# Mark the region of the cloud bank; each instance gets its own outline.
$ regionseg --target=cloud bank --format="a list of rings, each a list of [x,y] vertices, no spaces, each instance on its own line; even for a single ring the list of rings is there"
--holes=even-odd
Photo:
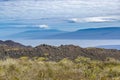
[[[105,1],[97,0],[98,1],[94,0],[9,0],[5,1],[3,0],[2,1],[0,4],[0,18],[3,19],[7,19],[11,18],[18,19],[36,19],[45,18],[62,17],[85,17],[91,15],[91,16],[106,15],[111,15],[111,14],[113,15],[118,14],[120,13],[119,9],[120,1],[118,0],[103,0]]]
[[[120,21],[120,16],[104,16],[100,17],[94,17],[80,18],[72,18],[68,20],[75,23],[79,23],[90,22],[94,22],[92,23],[96,22],[100,23],[105,22],[111,22],[116,21]]]

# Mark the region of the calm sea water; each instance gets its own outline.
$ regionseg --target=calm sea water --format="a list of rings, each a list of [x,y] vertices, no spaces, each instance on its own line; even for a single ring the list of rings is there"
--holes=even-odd
[[[36,46],[42,44],[46,44],[55,46],[64,45],[70,45],[71,44],[83,47],[94,47],[104,45],[120,45],[120,40],[47,40],[49,39],[45,40],[44,39],[42,40],[13,40],[15,41],[23,44],[26,45]]]

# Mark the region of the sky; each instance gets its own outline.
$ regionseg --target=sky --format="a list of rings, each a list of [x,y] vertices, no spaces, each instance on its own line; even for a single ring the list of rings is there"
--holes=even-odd
[[[28,28],[36,28],[36,27],[44,29],[56,29],[68,31],[74,31],[80,29],[89,28],[108,27],[120,27],[120,0],[0,0],[0,29],[7,28],[13,29],[16,28],[22,29],[27,27]]]

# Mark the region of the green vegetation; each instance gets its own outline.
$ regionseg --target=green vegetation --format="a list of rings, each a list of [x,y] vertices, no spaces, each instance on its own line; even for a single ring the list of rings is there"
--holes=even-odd
[[[117,60],[111,58],[107,58],[106,61],[91,60],[90,58],[82,57],[78,57],[74,60],[70,60],[66,58],[65,58],[61,60],[56,62],[54,61],[49,61],[43,57],[36,57],[32,59],[30,59],[26,57],[22,57],[18,59],[7,58],[6,60],[0,60],[0,80],[120,80],[120,62]]]

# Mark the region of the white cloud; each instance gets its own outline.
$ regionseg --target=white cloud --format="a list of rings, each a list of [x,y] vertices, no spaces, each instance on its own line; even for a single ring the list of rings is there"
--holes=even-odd
[[[50,27],[48,25],[44,24],[42,25],[38,25],[38,27],[44,29],[48,29]]]
[[[116,21],[120,20],[120,16],[104,16],[100,17],[93,17],[79,18],[73,18],[68,20],[72,22],[78,23],[91,22],[99,22],[100,23],[105,22],[109,22]]]

